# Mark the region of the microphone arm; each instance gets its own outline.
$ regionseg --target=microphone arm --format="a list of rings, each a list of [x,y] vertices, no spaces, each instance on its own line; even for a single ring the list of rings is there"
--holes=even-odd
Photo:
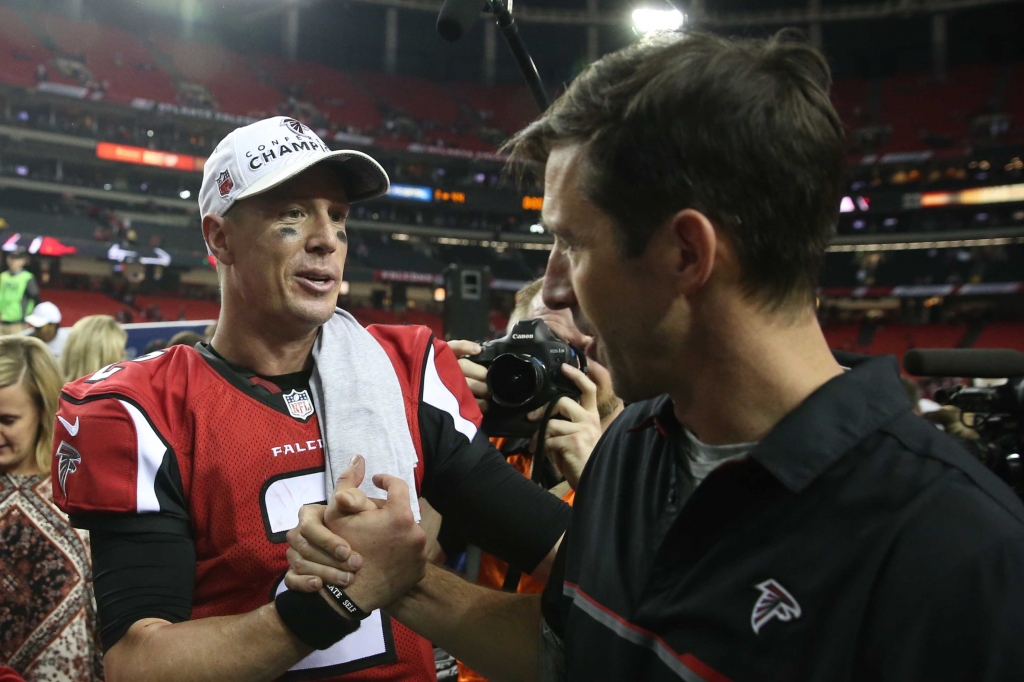
[[[518,32],[518,27],[515,23],[510,10],[512,0],[494,0],[487,0],[498,26],[505,38],[521,70],[534,98],[542,112],[549,107],[550,101],[534,62]]]

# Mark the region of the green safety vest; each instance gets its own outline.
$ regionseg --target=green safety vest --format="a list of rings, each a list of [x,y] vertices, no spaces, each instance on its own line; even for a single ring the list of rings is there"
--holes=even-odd
[[[4,323],[20,323],[24,321],[24,317],[33,311],[35,302],[31,300],[26,300],[26,291],[30,282],[34,279],[34,275],[27,270],[23,270],[16,275],[6,271],[0,273],[0,319]]]

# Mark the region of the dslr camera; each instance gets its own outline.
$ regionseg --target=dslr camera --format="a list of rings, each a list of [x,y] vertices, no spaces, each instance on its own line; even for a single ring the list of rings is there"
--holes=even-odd
[[[539,429],[541,422],[531,422],[526,418],[527,414],[537,408],[566,396],[578,401],[582,392],[561,370],[561,364],[566,363],[587,372],[587,359],[580,350],[558,338],[542,320],[530,319],[517,322],[505,337],[482,344],[482,352],[467,359],[487,367],[486,383],[491,394],[491,402],[481,428],[490,436],[530,437]]]

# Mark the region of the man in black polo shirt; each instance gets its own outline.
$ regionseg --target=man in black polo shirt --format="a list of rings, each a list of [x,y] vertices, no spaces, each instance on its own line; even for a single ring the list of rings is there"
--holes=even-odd
[[[649,680],[1007,680],[1024,678],[1024,508],[1007,487],[951,441],[912,413],[892,358],[837,360],[829,351],[815,316],[815,285],[838,209],[844,166],[842,126],[828,99],[829,69],[819,52],[781,37],[760,42],[695,35],[650,41],[608,56],[590,67],[542,117],[516,136],[510,146],[513,160],[545,166],[544,224],[556,239],[546,273],[545,304],[581,312],[592,322],[618,394],[631,404],[604,435],[581,478],[572,519],[542,599],[485,591],[435,569],[389,613],[494,679]],[[368,533],[373,506],[352,505],[354,513],[330,528],[358,549],[388,541]],[[327,529],[304,523],[302,533],[311,543],[333,548]],[[388,573],[388,566],[365,564],[356,581],[369,570]]]

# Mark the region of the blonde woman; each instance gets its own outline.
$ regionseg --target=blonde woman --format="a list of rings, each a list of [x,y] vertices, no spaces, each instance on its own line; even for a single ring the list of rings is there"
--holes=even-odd
[[[63,380],[53,356],[43,342],[32,337],[12,336],[0,338],[0,527],[0,577],[0,665],[16,670],[27,682],[66,680],[70,682],[91,682],[102,679],[101,653],[97,633],[88,534],[69,527],[66,516],[54,506],[50,473],[54,421]]]
[[[113,317],[106,315],[94,315],[82,318],[72,326],[61,355],[61,362],[64,378],[69,382],[94,373],[103,367],[124,360],[127,335],[123,328]]]

